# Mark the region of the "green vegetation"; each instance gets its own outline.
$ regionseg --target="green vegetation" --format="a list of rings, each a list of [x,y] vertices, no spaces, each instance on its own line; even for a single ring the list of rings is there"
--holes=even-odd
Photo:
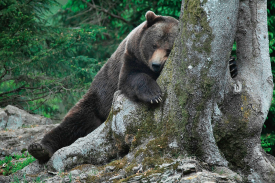
[[[0,56],[1,60],[0,65],[0,107],[4,107],[9,104],[14,105],[34,113],[40,113],[47,117],[52,117],[57,115],[61,110],[68,111],[86,91],[92,80],[103,64],[92,57],[88,54],[95,48],[92,44],[96,39],[96,36],[101,37],[105,31],[105,29],[92,25],[77,29],[67,28],[51,25],[47,25],[45,14],[50,10],[49,7],[56,5],[55,0],[43,0],[35,1],[21,0],[19,1],[11,0],[0,1]]]
[[[35,158],[28,154],[26,155],[25,156],[24,153],[22,155],[6,156],[4,160],[0,160],[0,166],[3,168],[0,168],[0,169],[4,176],[5,174],[6,176],[16,172],[17,171],[23,169],[23,168],[36,160]],[[19,161],[22,159],[23,159],[23,161]]]
[[[269,153],[274,153],[274,149],[271,148],[274,147],[275,143],[275,135],[273,130],[271,134],[265,134],[261,135],[261,144],[264,150]]]

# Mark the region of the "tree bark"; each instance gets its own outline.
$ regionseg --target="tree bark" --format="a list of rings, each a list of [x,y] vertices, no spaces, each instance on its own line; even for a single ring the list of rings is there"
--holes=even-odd
[[[144,169],[152,167],[152,162],[163,162],[163,158],[176,158],[180,156],[193,156],[211,166],[224,166],[229,167],[242,175],[248,180],[258,182],[275,182],[275,162],[274,157],[268,156],[261,148],[260,136],[261,130],[269,109],[272,97],[273,85],[268,49],[268,39],[266,13],[266,0],[260,0],[256,1],[246,0],[240,2],[236,0],[224,1],[208,0],[183,0],[182,5],[179,28],[179,34],[169,58],[161,75],[158,79],[158,83],[164,93],[164,102],[158,106],[148,106],[144,104],[134,103],[130,101],[118,92],[115,95],[111,112],[106,122],[96,130],[84,138],[78,140],[70,146],[57,151],[48,163],[49,167],[56,170],[67,169],[79,163],[85,163],[104,164],[116,156],[125,157],[129,163],[143,164]],[[235,37],[236,35],[239,74],[236,78],[232,79],[229,72],[228,62]]]
[[[242,167],[247,169],[248,178],[253,179],[257,182],[275,182],[275,168],[274,157],[267,155],[261,147],[260,135],[261,133],[263,124],[266,118],[271,104],[273,89],[273,83],[269,53],[269,49],[267,23],[267,0],[250,1],[250,0],[240,1],[238,24],[238,28],[236,37],[237,47],[237,53],[239,70],[239,74],[236,80],[240,84],[241,88],[239,95],[235,96],[233,100],[240,101],[233,106],[224,108],[229,115],[234,114],[234,118],[239,120],[239,123],[246,124],[240,133],[240,131],[229,131],[226,133],[239,133],[234,137],[239,139],[238,146],[242,147],[245,153],[237,158]],[[234,159],[236,155],[226,153],[225,154]],[[240,166],[239,169],[241,171]]]

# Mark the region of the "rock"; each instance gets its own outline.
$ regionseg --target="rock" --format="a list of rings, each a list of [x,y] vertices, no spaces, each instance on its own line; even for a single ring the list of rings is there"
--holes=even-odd
[[[165,181],[161,180],[161,182],[179,182],[179,181],[182,176],[182,174],[178,173],[179,174],[175,174],[171,176],[166,178]]]
[[[180,180],[180,182],[190,183],[203,182],[214,183],[218,182],[229,183],[235,183],[239,182],[237,181],[225,176],[220,176],[214,173],[204,170],[205,171],[194,173],[193,173],[183,176]]]
[[[58,176],[53,177],[45,180],[44,179],[45,183],[55,183],[63,181],[62,180],[62,178]]]
[[[13,130],[4,131],[0,131],[0,139],[1,143],[0,144],[0,157],[9,155],[14,154],[21,154],[22,149],[23,150],[27,150],[28,146],[33,142],[36,141],[40,141],[46,133],[57,126],[57,124],[53,124],[49,125],[43,125],[31,128],[24,128]]]
[[[170,179],[175,175],[175,171],[174,173],[173,169],[171,170],[171,169],[166,171],[161,175],[161,179],[160,182],[168,182],[168,180],[172,180],[174,179]]]
[[[139,166],[131,168],[133,169],[131,170],[135,173],[142,173],[143,172],[143,168],[142,164],[139,164]]]
[[[8,129],[9,130],[13,130],[18,129],[24,127],[28,127],[36,125],[46,125],[53,124],[52,120],[39,115],[34,115],[30,114],[27,112],[16,107],[9,105],[6,108],[2,109],[0,109],[0,130],[4,130]]]
[[[116,180],[118,180],[124,178],[124,176],[122,175],[118,175],[116,176],[115,176],[109,179],[109,181]]]
[[[137,176],[136,176],[130,179],[129,182],[139,182],[142,178],[143,175],[139,175]]]
[[[39,115],[33,115],[26,112],[14,106],[9,105],[5,108],[0,110],[0,142],[1,140],[0,147],[0,157],[4,157],[9,155],[20,154],[24,151],[26,151],[28,147],[32,142],[36,141],[40,141],[46,133],[57,126],[57,124],[53,124],[52,120],[48,118],[43,117]]]
[[[2,130],[6,128],[8,121],[8,116],[6,112],[2,109],[0,109],[0,130]]]
[[[14,175],[20,180],[24,180],[24,175],[29,182],[35,182],[36,177],[40,177],[40,181],[52,183],[57,182],[103,182],[110,183],[115,182],[119,180],[121,182],[136,183],[140,182],[144,183],[148,182],[149,183],[157,182],[164,183],[177,183],[175,182],[194,183],[200,182],[207,183],[214,183],[218,182],[223,183],[242,183],[242,178],[238,174],[230,170],[226,167],[216,167],[213,173],[208,170],[203,169],[199,166],[203,163],[193,159],[184,158],[182,159],[170,159],[169,161],[157,166],[153,169],[147,169],[140,173],[132,173],[130,174],[125,171],[130,164],[125,163],[125,167],[115,168],[107,164],[107,166],[98,166],[86,164],[87,165],[81,165],[76,167],[68,173],[62,172],[51,172],[46,169],[44,165],[39,165],[37,161],[29,165],[22,170],[18,172],[13,175],[5,177],[0,175],[0,183],[2,179],[8,182],[12,180]],[[185,170],[191,170],[189,169],[197,171],[185,171]],[[140,164],[138,167],[142,167]]]
[[[126,174],[125,170],[121,169],[121,171],[120,169],[118,173],[120,174],[109,179],[109,181],[114,180],[116,180],[121,179],[126,177]]]
[[[242,181],[242,177],[236,173],[226,167],[216,167],[214,171],[216,173],[222,176],[222,175],[226,177],[228,177],[232,179],[235,179],[240,182]]]
[[[115,170],[115,166],[106,166],[105,169],[105,173],[112,172]]]
[[[63,178],[62,183],[68,183],[72,181],[70,177],[68,176],[67,176]]]
[[[73,176],[77,176],[81,173],[80,172],[79,170],[72,170],[74,171],[70,171],[69,175],[70,174]]]
[[[43,165],[39,164],[37,160],[36,161],[25,167],[21,170],[16,173],[20,173],[30,175],[35,175],[39,174],[39,173],[44,171],[45,169]]]
[[[159,173],[154,173],[156,174],[153,174],[148,177],[150,182],[156,182],[161,178],[159,177],[163,174]]]
[[[88,174],[82,173],[80,175],[80,180],[86,180],[88,176],[86,175]]]
[[[183,174],[187,174],[192,172],[196,172],[196,164],[195,164],[188,163],[184,164],[180,166],[177,167],[177,171],[178,170],[183,172]]]
[[[10,182],[10,177],[8,176],[0,176],[0,183],[6,183]]]
[[[25,111],[13,106],[9,105],[5,108],[0,110],[0,141],[3,143],[0,143],[0,157],[17,154],[21,154],[21,152],[26,151],[29,144],[35,141],[40,141],[43,137],[43,135],[58,125],[53,124],[52,120],[48,118],[43,117],[39,115],[34,115],[30,114]]]
[[[161,165],[160,164],[160,168],[167,168],[176,163],[165,163]]]
[[[93,176],[97,176],[100,172],[97,167],[93,166],[91,168],[85,171],[87,175]]]

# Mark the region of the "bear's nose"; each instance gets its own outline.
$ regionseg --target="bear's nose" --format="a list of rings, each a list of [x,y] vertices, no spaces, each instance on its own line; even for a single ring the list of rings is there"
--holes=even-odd
[[[152,67],[155,73],[156,72],[160,72],[161,68],[161,64],[156,63],[152,63]]]

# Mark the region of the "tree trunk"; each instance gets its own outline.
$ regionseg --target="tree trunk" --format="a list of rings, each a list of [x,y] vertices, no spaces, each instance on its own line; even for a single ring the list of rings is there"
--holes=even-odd
[[[209,0],[183,0],[180,20],[179,33],[172,51],[158,82],[164,94],[164,102],[158,106],[148,106],[144,104],[134,103],[130,101],[118,92],[115,95],[111,112],[106,122],[96,130],[84,138],[79,139],[69,147],[62,148],[54,154],[48,164],[52,168],[56,170],[67,169],[80,163],[102,164],[117,156],[126,157],[128,163],[142,164],[145,170],[151,167],[156,163],[161,163],[166,158],[176,158],[180,156],[193,156],[211,166],[228,166],[248,179],[257,182],[275,182],[275,164],[274,157],[267,156],[261,147],[260,136],[261,130],[269,109],[272,97],[273,85],[268,49],[268,42],[266,6],[266,1],[262,0],[255,1],[247,0],[239,2],[238,0],[223,1]],[[234,80],[230,77],[228,62],[235,36],[236,36],[239,74]]]
[[[227,134],[231,133],[236,135],[231,138],[238,138],[232,143],[242,148],[243,154],[240,154],[241,150],[237,151],[234,147],[235,153],[226,153],[230,151],[225,149],[225,156],[239,163],[235,163],[241,172],[245,168],[246,168],[249,179],[253,179],[257,182],[275,182],[275,162],[273,157],[266,154],[261,147],[260,135],[261,133],[263,124],[266,118],[271,104],[273,89],[273,83],[269,53],[269,49],[267,23],[267,4],[266,0],[250,1],[252,0],[240,1],[238,24],[238,28],[236,36],[237,48],[237,54],[239,70],[239,74],[236,80],[240,86],[240,90],[239,94],[235,96],[229,93],[229,97],[234,96],[235,105],[231,107],[227,104],[225,108],[225,116],[234,116],[233,123],[234,126],[237,122],[244,124],[244,128],[236,131],[232,130],[228,130]],[[226,134],[225,138],[230,139]],[[232,144],[228,139],[227,142]],[[239,152],[237,156],[235,152]]]

